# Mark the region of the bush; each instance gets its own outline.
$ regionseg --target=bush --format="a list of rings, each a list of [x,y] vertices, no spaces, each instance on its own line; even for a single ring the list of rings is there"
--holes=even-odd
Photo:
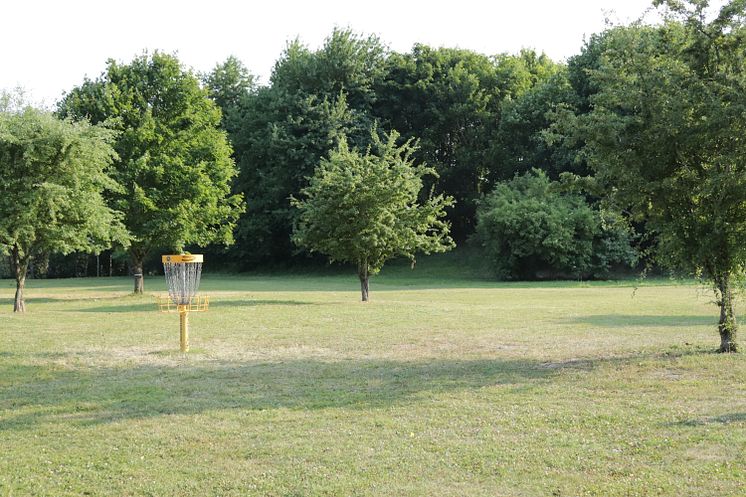
[[[551,182],[544,172],[535,169],[530,172],[498,185],[480,204],[477,214],[476,241],[482,248],[499,277],[513,279],[558,278],[598,278],[607,276],[614,265],[632,265],[636,260],[636,254],[630,243],[629,231],[619,217],[590,206],[582,195],[574,193],[561,192],[557,183]]]

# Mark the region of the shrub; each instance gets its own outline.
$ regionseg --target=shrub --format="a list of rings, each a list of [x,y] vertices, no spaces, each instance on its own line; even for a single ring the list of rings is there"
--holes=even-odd
[[[591,207],[582,195],[560,191],[557,183],[551,182],[543,171],[535,169],[523,175],[499,184],[480,204],[477,215],[476,239],[499,277],[513,279],[558,278],[604,278],[615,265],[632,265],[636,260],[636,254],[630,244],[629,231],[619,216]]]

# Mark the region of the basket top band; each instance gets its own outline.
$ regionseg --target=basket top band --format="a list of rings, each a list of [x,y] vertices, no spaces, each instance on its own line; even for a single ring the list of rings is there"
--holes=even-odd
[[[203,263],[203,254],[182,254],[180,255],[162,255],[162,263]]]

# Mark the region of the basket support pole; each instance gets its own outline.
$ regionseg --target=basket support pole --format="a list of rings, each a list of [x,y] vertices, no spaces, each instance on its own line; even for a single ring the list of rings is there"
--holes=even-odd
[[[188,334],[189,330],[188,313],[188,306],[180,306],[179,312],[180,320],[180,348],[181,352],[188,352],[189,348],[189,338]]]

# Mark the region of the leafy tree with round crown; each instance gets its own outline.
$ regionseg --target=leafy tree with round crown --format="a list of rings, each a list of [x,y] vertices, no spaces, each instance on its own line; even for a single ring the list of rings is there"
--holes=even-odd
[[[109,195],[110,206],[124,213],[124,221],[133,238],[129,249],[135,281],[134,293],[143,292],[143,260],[153,249],[182,250],[186,244],[206,245],[212,243],[232,244],[233,229],[239,215],[244,210],[242,195],[231,193],[232,180],[238,174],[231,155],[232,150],[225,133],[220,129],[221,113],[195,75],[184,69],[175,56],[156,52],[137,57],[128,65],[109,60],[106,71],[97,80],[87,80],[69,93],[59,105],[60,115],[87,118],[96,123],[104,123],[118,132],[114,147],[118,155],[111,175],[123,188]]]
[[[121,221],[121,214],[108,207],[103,196],[104,192],[116,192],[120,187],[106,174],[116,156],[111,144],[115,133],[102,127],[55,117],[52,113],[26,106],[14,109],[7,108],[8,98],[0,98],[0,252],[10,256],[11,268],[16,281],[14,312],[25,312],[24,288],[29,266],[32,260],[42,258],[52,253],[66,254],[75,251],[95,252],[110,247],[113,243],[128,244],[128,234]]]
[[[307,187],[302,190],[302,199],[292,199],[293,205],[301,212],[294,228],[293,240],[297,245],[328,256],[331,261],[350,263],[357,266],[363,301],[369,301],[369,277],[378,273],[386,261],[395,257],[406,257],[414,261],[417,252],[431,253],[448,251],[455,245],[449,235],[449,224],[444,220],[446,207],[453,204],[452,198],[442,195],[429,195],[422,200],[423,177],[436,174],[433,169],[422,164],[415,164],[412,158],[415,147],[410,140],[397,146],[398,133],[394,131],[380,138],[374,126],[371,135],[371,145],[363,153],[350,147],[343,137],[327,159],[322,159]]]

